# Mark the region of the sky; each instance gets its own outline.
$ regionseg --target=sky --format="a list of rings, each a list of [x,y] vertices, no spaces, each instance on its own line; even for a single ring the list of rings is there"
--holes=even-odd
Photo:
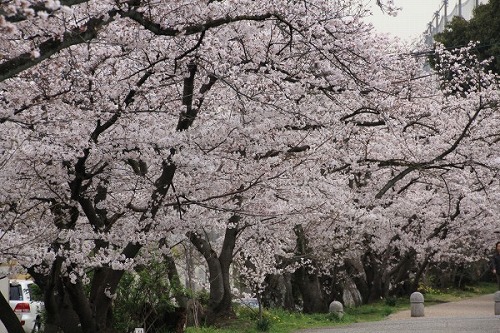
[[[395,4],[402,9],[396,17],[389,16],[381,11],[375,4],[376,0],[369,0],[373,16],[368,19],[369,22],[372,22],[377,30],[384,33],[389,33],[397,36],[410,42],[421,37],[427,28],[429,23],[433,18],[435,12],[442,6],[443,0],[394,0]],[[453,8],[457,2],[453,0],[449,0],[449,5]]]

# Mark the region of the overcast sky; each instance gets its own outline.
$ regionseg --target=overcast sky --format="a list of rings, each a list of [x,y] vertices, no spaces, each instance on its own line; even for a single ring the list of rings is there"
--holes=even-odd
[[[419,38],[427,28],[429,23],[433,18],[434,13],[439,9],[443,2],[442,0],[394,0],[397,6],[403,8],[396,17],[393,17],[381,12],[379,8],[375,6],[376,0],[366,0],[371,2],[373,16],[369,20],[379,32],[390,33],[409,41]],[[449,0],[449,5],[453,8],[457,2],[453,0]]]

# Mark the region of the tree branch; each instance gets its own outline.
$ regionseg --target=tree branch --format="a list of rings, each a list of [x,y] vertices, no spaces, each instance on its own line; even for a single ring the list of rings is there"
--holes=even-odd
[[[241,21],[263,21],[276,15],[271,13],[267,13],[259,15],[242,15],[233,17],[227,16],[220,18],[207,21],[203,23],[187,26],[181,30],[177,29],[163,27],[159,24],[151,21],[144,17],[143,13],[133,10],[121,11],[119,12],[122,17],[128,17],[156,35],[171,36],[176,36],[180,34],[190,35],[200,33],[212,28],[218,27],[229,23]]]
[[[14,15],[7,15],[4,11],[0,9],[0,16],[4,16],[6,21],[11,23],[20,22],[29,19],[24,13],[18,13]],[[43,2],[39,2],[31,5],[28,8],[33,10],[36,13],[41,12],[45,12],[51,14],[56,10],[52,10],[46,7]],[[83,3],[89,2],[89,0],[60,0],[60,5],[69,7]]]
[[[105,20],[104,17],[96,18],[92,18],[86,22],[83,26],[77,27],[70,31],[63,34],[62,38],[53,37],[41,43],[38,47],[40,55],[38,57],[34,58],[30,52],[24,53],[14,58],[0,64],[0,82],[13,77],[21,72],[34,66],[58,52],[73,45],[80,44],[96,38],[98,31],[104,26],[114,20],[113,15],[109,15],[111,16]]]

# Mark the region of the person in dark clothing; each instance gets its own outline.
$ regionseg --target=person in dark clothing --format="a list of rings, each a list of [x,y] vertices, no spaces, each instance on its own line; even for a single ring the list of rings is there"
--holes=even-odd
[[[500,290],[500,242],[497,242],[495,246],[495,253],[493,257],[491,258],[490,265],[491,271],[496,275],[497,283],[497,289]]]

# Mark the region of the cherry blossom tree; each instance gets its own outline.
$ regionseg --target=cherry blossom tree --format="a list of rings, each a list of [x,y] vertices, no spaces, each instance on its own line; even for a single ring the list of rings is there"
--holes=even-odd
[[[308,191],[298,191],[297,176],[309,172],[314,159],[328,146],[317,144],[332,137],[328,132],[310,133],[322,127],[334,126],[335,105],[329,106],[335,95],[343,93],[350,99],[369,85],[367,80],[374,76],[380,55],[372,55],[363,43],[370,43],[369,28],[359,21],[365,10],[354,2],[273,3],[201,1],[173,2],[153,6],[139,2],[76,2],[44,3],[18,2],[2,4],[2,28],[9,37],[1,40],[3,51],[11,50],[2,62],[3,144],[5,152],[5,205],[13,226],[5,231],[6,238],[19,242],[7,245],[13,249],[27,243],[18,237],[17,225],[27,226],[26,237],[33,240],[33,246],[11,256],[24,257],[23,264],[32,268],[35,275],[49,273],[41,282],[47,292],[48,329],[62,325],[56,304],[72,303],[84,331],[102,330],[109,326],[108,315],[115,289],[125,269],[147,260],[147,250],[138,257],[140,251],[161,243],[167,250],[169,234],[184,234],[206,258],[213,278],[210,307],[215,316],[230,310],[228,276],[237,234],[246,229],[249,219],[282,216],[319,209],[318,202],[293,197],[300,192],[311,196],[310,184],[301,181]],[[220,256],[214,256],[215,251],[202,236],[202,231],[219,227],[225,234]],[[93,270],[89,298],[84,294],[83,287],[89,269]],[[270,200],[279,202],[269,207]],[[363,78],[367,69],[370,78]]]
[[[494,129],[498,124],[498,77],[485,70],[487,64],[480,63],[470,51],[471,46],[455,52],[439,48],[439,56],[454,66],[455,74],[452,81],[444,81],[442,73],[422,72],[423,65],[413,66],[409,58],[390,95],[385,89],[378,99],[362,101],[360,107],[340,117],[354,126],[355,139],[342,143],[342,156],[330,168],[322,171],[351,189],[343,204],[341,209],[333,210],[319,222],[311,217],[302,228],[309,250],[301,254],[307,254],[309,270],[315,275],[333,276],[340,270],[339,280],[347,272],[355,282],[365,301],[386,297],[393,293],[408,293],[415,290],[429,267],[450,263],[459,265],[482,260],[485,252],[494,242],[498,216],[498,202],[494,195],[498,190],[498,132]],[[466,92],[462,87],[464,82],[475,82]],[[343,173],[348,175],[348,180],[337,175]],[[380,93],[372,90],[371,95]],[[451,70],[445,66],[442,71]]]
[[[405,71],[407,85],[395,95],[376,105],[366,105],[345,119],[358,124],[354,151],[358,157],[351,159],[357,163],[347,163],[336,169],[353,170],[349,185],[355,192],[356,214],[351,217],[358,223],[357,235],[346,262],[366,300],[387,296],[391,289],[403,288],[415,290],[426,269],[433,264],[450,262],[461,263],[473,262],[482,258],[493,242],[498,219],[497,198],[492,194],[498,191],[498,109],[498,77],[485,70],[487,64],[481,63],[470,51],[471,46],[455,52],[439,48],[439,56],[449,64],[453,63],[455,73],[452,80],[440,74]],[[314,229],[307,237],[317,240]],[[463,82],[472,83],[467,90],[463,90]],[[450,71],[449,67],[444,66],[439,71]],[[347,231],[355,227],[347,224]],[[313,251],[317,254],[327,252]]]
[[[345,0],[277,1],[187,1],[152,3],[140,1],[16,1],[0,3],[0,92],[1,208],[3,240],[1,251],[4,260],[15,258],[26,267],[45,289],[48,333],[62,327],[65,309],[72,308],[74,321],[66,330],[71,332],[79,324],[84,332],[103,332],[111,327],[112,301],[123,272],[146,262],[159,251],[170,260],[170,246],[179,241],[189,241],[206,260],[210,276],[209,323],[231,314],[230,266],[236,258],[257,290],[266,274],[277,272],[276,256],[294,258],[292,267],[307,267],[313,276],[349,257],[370,255],[381,268],[372,272],[380,280],[378,293],[392,280],[384,278],[410,252],[413,266],[463,251],[473,245],[473,237],[483,228],[489,231],[497,213],[498,169],[498,79],[477,69],[478,89],[457,96],[442,91],[435,77],[421,78],[421,64],[404,54],[396,42],[375,35],[362,19],[367,13],[362,2]],[[383,8],[392,12],[394,5],[388,0]]]

